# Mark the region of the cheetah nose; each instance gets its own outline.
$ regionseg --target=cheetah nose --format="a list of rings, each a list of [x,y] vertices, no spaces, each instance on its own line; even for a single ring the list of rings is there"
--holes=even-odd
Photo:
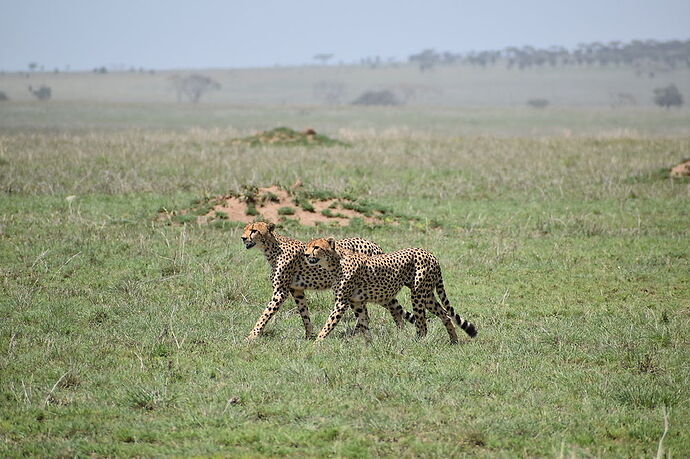
[[[307,257],[309,263],[312,264],[317,264],[319,260],[318,258],[314,257]]]

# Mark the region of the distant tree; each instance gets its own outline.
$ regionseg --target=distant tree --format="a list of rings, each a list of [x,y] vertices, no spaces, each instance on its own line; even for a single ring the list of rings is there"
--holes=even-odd
[[[28,67],[32,72],[36,70],[38,67],[38,63],[34,62],[30,62],[28,65]]]
[[[673,83],[668,86],[654,89],[654,102],[658,105],[662,107],[669,108],[672,106],[682,106],[684,102],[683,97],[679,90]]]
[[[100,66],[102,67],[97,67],[93,69],[93,73],[101,74],[105,74],[109,72],[105,66]]]
[[[322,65],[326,65],[328,61],[332,58],[333,58],[334,54],[330,53],[318,53],[320,54],[315,54],[313,57],[314,60],[319,61]]]
[[[10,100],[4,91],[0,91],[0,101],[5,101]]]
[[[50,87],[42,85],[37,89],[33,89],[32,86],[29,86],[28,89],[31,94],[39,100],[43,101],[50,100],[52,96],[52,91]]]
[[[184,97],[193,103],[197,103],[204,94],[213,90],[218,90],[222,87],[219,83],[209,77],[199,74],[192,74],[188,76],[182,76],[176,75],[171,77],[172,82],[177,94],[177,99],[180,103]]]
[[[390,106],[394,106],[401,105],[401,103],[392,91],[388,90],[382,90],[380,91],[367,91],[360,95],[357,99],[352,102],[353,105],[367,105]]]
[[[412,55],[408,57],[409,62],[417,63],[419,70],[423,72],[423,71],[431,69],[441,61],[441,55],[437,53],[432,49],[426,49],[419,53]]]
[[[344,83],[337,81],[327,81],[323,80],[316,83],[313,88],[313,91],[316,98],[322,100],[329,105],[338,105],[342,103],[347,91],[346,85]]]

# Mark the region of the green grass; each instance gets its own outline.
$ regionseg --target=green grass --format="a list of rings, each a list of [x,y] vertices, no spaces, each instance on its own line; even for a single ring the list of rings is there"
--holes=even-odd
[[[247,204],[247,208],[245,212],[246,215],[253,216],[258,216],[259,214],[259,212],[256,208],[255,204],[250,202],[248,203]]]
[[[520,137],[429,135],[421,130],[356,134],[352,147],[251,149],[228,146],[224,130],[3,130],[0,140],[0,256],[0,456],[160,456],[183,455],[264,456],[500,456],[650,457],[656,455],[667,411],[669,429],[662,446],[672,457],[690,456],[690,367],[690,256],[688,250],[688,180],[670,180],[658,171],[690,155],[690,139],[682,136],[578,136]],[[420,219],[412,226],[321,228],[291,226],[281,231],[297,238],[362,236],[378,242],[385,250],[414,246],[430,249],[440,259],[449,296],[458,312],[478,325],[479,337],[451,347],[439,319],[431,318],[429,336],[418,341],[411,326],[397,332],[384,309],[371,304],[372,342],[349,336],[355,325],[349,315],[320,346],[304,340],[300,316],[289,299],[261,339],[249,345],[243,341],[271,296],[266,260],[256,249],[246,250],[240,240],[241,226],[223,219],[212,225],[169,226],[155,220],[158,209],[186,208],[192,199],[220,194],[244,184],[292,183],[298,178],[314,189],[356,196]],[[323,325],[333,302],[330,292],[307,292],[315,325]],[[409,310],[408,293],[399,296]]]
[[[321,214],[327,217],[332,218],[347,218],[346,216],[341,213],[335,212],[334,212],[330,209],[328,208],[321,211]]]
[[[293,197],[294,202],[297,206],[308,212],[315,212],[315,208],[309,200],[309,199],[299,194],[298,194]]]
[[[293,215],[295,214],[295,210],[293,207],[289,207],[285,206],[287,207],[282,207],[278,209],[278,215]]]
[[[106,104],[90,102],[51,101],[47,103],[12,101],[0,104],[0,131],[24,132],[66,130],[86,135],[93,130],[123,132],[145,128],[154,131],[174,129],[186,138],[217,133],[215,143],[233,150],[232,140],[259,130],[267,130],[289,119],[293,126],[313,126],[317,131],[350,143],[374,136],[384,139],[398,139],[402,137],[467,136],[515,137],[555,136],[620,137],[647,137],[690,136],[690,108],[666,110],[656,107],[634,107],[622,108],[566,106],[536,110],[523,106],[493,107],[460,106],[456,107],[422,106],[382,107],[262,106],[246,106],[226,104],[181,105],[158,103],[128,103]],[[194,127],[202,127],[207,129],[199,133]],[[289,150],[301,149],[298,145]]]

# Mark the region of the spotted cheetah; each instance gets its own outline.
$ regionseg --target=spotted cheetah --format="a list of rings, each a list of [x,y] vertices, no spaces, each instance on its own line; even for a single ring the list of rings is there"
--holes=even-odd
[[[336,273],[325,270],[318,266],[308,265],[304,257],[305,243],[301,241],[274,233],[275,226],[273,223],[255,222],[246,225],[241,238],[247,250],[256,246],[262,249],[271,269],[271,278],[273,293],[271,300],[247,338],[251,340],[259,336],[266,324],[278,310],[289,294],[293,297],[303,321],[307,340],[312,337],[313,331],[304,291],[309,289],[320,290],[332,288],[337,278]],[[335,246],[347,250],[373,255],[383,253],[380,247],[374,243],[360,238],[349,238],[333,242]],[[405,319],[412,322],[412,315],[403,309],[396,300],[389,302],[389,309],[398,327],[402,327]],[[354,330],[359,331],[361,327]]]
[[[385,305],[395,297],[404,285],[411,290],[414,319],[418,337],[426,336],[427,330],[425,311],[429,310],[438,316],[445,326],[450,337],[451,345],[459,342],[453,321],[471,337],[475,337],[477,333],[476,327],[459,316],[451,306],[444,289],[440,266],[434,255],[424,249],[408,248],[389,253],[374,255],[356,253],[338,246],[333,238],[311,240],[306,246],[304,253],[309,265],[320,265],[326,270],[337,274],[338,284],[334,287],[335,295],[335,306],[327,322],[317,336],[317,341],[324,339],[338,323],[348,306],[352,307],[362,327],[368,332],[367,301]],[[434,295],[434,289],[444,305],[439,304]]]

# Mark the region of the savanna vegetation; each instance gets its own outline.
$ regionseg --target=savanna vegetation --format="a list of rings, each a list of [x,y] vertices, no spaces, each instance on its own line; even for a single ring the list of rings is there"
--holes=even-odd
[[[230,86],[213,72],[207,72],[223,87],[193,105],[165,104],[161,98],[149,104],[99,100],[84,92],[82,102],[60,100],[70,75],[60,74],[51,101],[10,100],[0,105],[0,456],[156,456],[179,455],[265,456],[453,456],[684,457],[690,455],[690,323],[689,180],[668,178],[668,168],[690,155],[689,113],[686,108],[561,106],[527,107],[525,101],[543,94],[520,95],[519,106],[473,108],[437,107],[345,107],[233,105],[210,100]],[[305,240],[323,235],[367,237],[388,250],[412,246],[427,248],[439,257],[448,294],[456,310],[478,326],[479,337],[451,347],[441,322],[431,319],[429,336],[417,340],[413,325],[397,331],[384,308],[370,305],[372,341],[350,336],[355,324],[350,316],[320,345],[304,340],[301,320],[289,299],[262,337],[249,345],[244,340],[271,295],[265,258],[240,242],[241,225],[220,217],[212,226],[191,222],[171,225],[157,218],[160,208],[180,209],[245,186],[291,185],[299,179],[309,191],[357,196],[415,218],[408,223],[392,225],[355,224],[343,227],[284,225],[277,231]],[[348,145],[259,144],[232,142],[278,126],[310,128]],[[306,292],[316,327],[323,324],[333,304],[330,292]],[[115,97],[125,76],[113,73],[73,77],[110,79]],[[409,310],[410,298],[403,292],[401,301]],[[141,82],[158,76],[140,73]]]

